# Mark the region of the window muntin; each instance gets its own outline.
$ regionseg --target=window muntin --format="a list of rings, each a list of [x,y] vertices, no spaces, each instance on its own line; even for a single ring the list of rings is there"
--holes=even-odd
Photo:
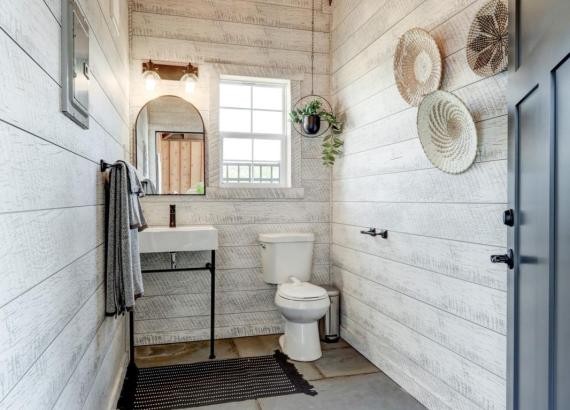
[[[287,116],[289,93],[289,82],[284,80],[232,78],[222,78],[220,85],[220,98],[219,127],[222,144],[222,162],[221,183],[225,185],[239,184],[241,186],[248,184],[255,186],[265,185],[276,186],[288,186],[289,128]]]

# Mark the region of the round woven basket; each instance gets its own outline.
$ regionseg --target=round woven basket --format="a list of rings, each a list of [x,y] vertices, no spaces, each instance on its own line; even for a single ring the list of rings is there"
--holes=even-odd
[[[485,77],[494,75],[506,69],[508,62],[508,10],[507,3],[502,0],[491,0],[480,9],[472,22],[468,36],[466,51],[468,64],[475,73]]]
[[[433,165],[443,171],[454,174],[463,172],[471,166],[475,159],[477,151],[477,131],[472,117],[467,108],[459,98],[452,94],[444,91],[436,91],[425,97],[418,108],[417,123],[419,136],[424,152]]]
[[[404,100],[413,106],[418,106],[424,96],[438,89],[440,85],[442,76],[442,62],[439,49],[434,39],[424,30],[418,28],[414,28],[406,32],[400,39],[397,46],[394,57],[394,70],[396,83],[399,91]]]

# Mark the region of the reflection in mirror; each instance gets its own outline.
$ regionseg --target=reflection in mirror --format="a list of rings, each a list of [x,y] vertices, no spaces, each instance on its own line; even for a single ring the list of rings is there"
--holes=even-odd
[[[146,104],[141,110],[138,115],[135,128],[136,140],[136,162],[137,168],[143,176],[143,186],[147,194],[180,194],[201,195],[205,194],[205,140],[204,125],[199,111],[190,103],[176,96],[162,96]]]

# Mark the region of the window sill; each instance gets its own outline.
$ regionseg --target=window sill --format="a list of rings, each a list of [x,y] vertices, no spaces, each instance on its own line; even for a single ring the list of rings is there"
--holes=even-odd
[[[247,199],[284,200],[297,199],[304,199],[304,188],[297,188],[293,187],[289,188],[252,187],[208,187],[206,190],[206,195],[208,199],[234,199],[238,200]]]

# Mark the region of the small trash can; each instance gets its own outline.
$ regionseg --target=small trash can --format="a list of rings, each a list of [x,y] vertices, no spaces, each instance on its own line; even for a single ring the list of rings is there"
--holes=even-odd
[[[332,286],[324,285],[318,285],[327,290],[330,301],[330,306],[324,317],[319,320],[319,332],[321,340],[326,343],[336,343],[340,338],[340,293],[338,289]]]

